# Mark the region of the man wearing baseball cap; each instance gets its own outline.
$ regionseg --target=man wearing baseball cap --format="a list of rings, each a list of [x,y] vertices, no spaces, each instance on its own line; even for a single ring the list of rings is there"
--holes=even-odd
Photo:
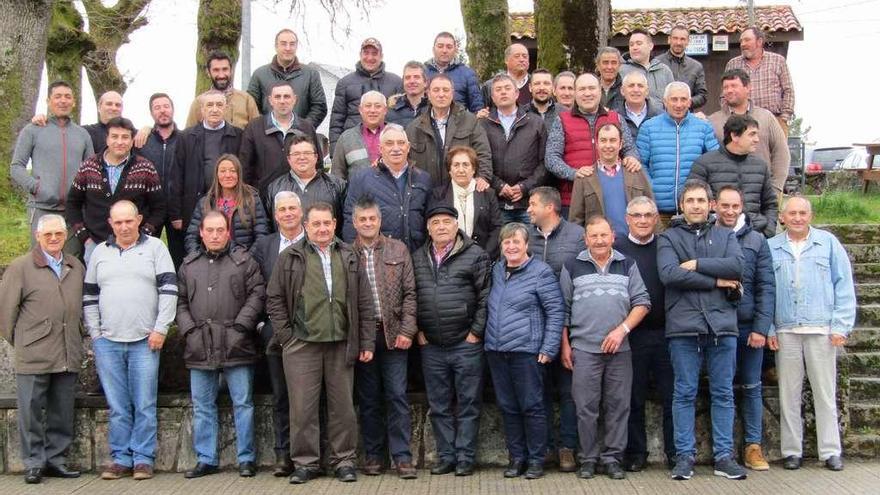
[[[356,126],[362,122],[359,111],[360,98],[365,92],[373,90],[378,91],[388,97],[395,94],[403,92],[402,80],[398,75],[385,71],[382,46],[380,42],[374,37],[368,37],[361,43],[360,58],[355,67],[355,71],[347,75],[338,81],[335,92],[335,96],[331,113],[329,136],[331,153],[335,152],[336,142],[343,131]]]
[[[486,306],[490,289],[490,261],[486,252],[459,230],[456,209],[439,203],[427,211],[427,228],[430,239],[412,255],[417,289],[418,325],[417,343],[421,346],[422,365],[438,459],[430,473],[440,475],[455,472],[456,476],[473,475],[479,423],[483,368],[483,338],[487,314]]]

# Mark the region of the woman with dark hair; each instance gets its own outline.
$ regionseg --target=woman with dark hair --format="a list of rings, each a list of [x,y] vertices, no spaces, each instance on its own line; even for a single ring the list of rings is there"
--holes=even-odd
[[[224,214],[232,227],[229,232],[233,246],[241,246],[248,250],[259,238],[269,234],[269,228],[264,207],[256,189],[242,182],[242,164],[234,154],[223,154],[218,158],[214,171],[214,180],[208,192],[197,204],[186,232],[185,241],[186,253],[192,253],[200,248],[199,226],[204,215],[211,210],[217,210]]]
[[[447,169],[451,179],[449,183],[434,188],[431,204],[435,205],[441,203],[456,209],[458,213],[459,228],[476,243],[487,252],[493,261],[499,256],[498,234],[502,226],[496,192],[490,188],[478,193],[475,188],[476,183],[475,176],[478,165],[477,154],[473,148],[466,146],[453,146],[446,154]]]

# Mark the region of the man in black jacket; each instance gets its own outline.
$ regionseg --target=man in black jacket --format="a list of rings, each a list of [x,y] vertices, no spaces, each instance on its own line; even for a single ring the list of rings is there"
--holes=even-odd
[[[515,81],[507,74],[498,74],[491,81],[491,95],[494,106],[486,119],[479,119],[485,131],[491,151],[492,167],[491,185],[498,195],[502,223],[518,222],[529,225],[529,216],[527,210],[529,192],[543,183],[546,172],[543,164],[547,135],[547,131],[543,119],[538,115],[517,107],[518,92]]]
[[[702,64],[693,58],[686,55],[685,51],[689,42],[689,29],[683,25],[678,24],[672,27],[668,36],[669,51],[656,57],[656,60],[669,67],[676,81],[684,82],[690,87],[692,97],[691,110],[695,111],[702,107],[707,102],[707,92],[704,69]]]
[[[418,327],[417,341],[421,348],[422,363],[433,431],[436,442],[438,461],[430,473],[438,475],[455,472],[456,476],[473,475],[479,423],[483,368],[483,338],[487,315],[487,301],[490,289],[490,263],[488,255],[458,229],[457,210],[445,205],[433,206],[426,216],[430,240],[412,255],[417,289]]]
[[[708,219],[712,194],[707,183],[690,179],[684,185],[678,203],[684,217],[672,220],[670,228],[659,236],[657,257],[660,279],[666,288],[666,335],[675,376],[673,399],[674,434],[677,457],[672,473],[673,480],[686,480],[692,477],[696,451],[695,432],[695,406],[701,368],[705,358],[711,394],[711,415],[713,434],[714,474],[731,479],[746,479],[746,472],[733,458],[733,436],[734,406],[732,384],[735,371],[738,330],[735,300],[739,299],[743,256],[733,232],[727,228],[714,225]]]
[[[743,209],[750,218],[752,228],[769,238],[775,235],[778,212],[777,194],[772,184],[770,170],[766,162],[755,154],[759,140],[758,131],[758,122],[750,115],[732,115],[724,125],[723,147],[705,154],[694,161],[688,179],[698,179],[708,183],[716,197],[724,186],[731,186],[741,190],[744,200]]]
[[[214,179],[213,174],[218,157],[227,153],[236,154],[239,150],[242,131],[223,119],[227,101],[222,92],[209,92],[200,96],[203,120],[197,124],[181,132],[175,151],[175,160],[170,183],[168,214],[172,229],[177,230],[183,235],[189,225],[192,214],[201,197],[207,192]]]

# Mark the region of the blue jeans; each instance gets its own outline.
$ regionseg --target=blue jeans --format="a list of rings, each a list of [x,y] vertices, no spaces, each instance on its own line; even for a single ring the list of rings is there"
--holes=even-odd
[[[531,223],[530,217],[526,209],[520,208],[510,210],[504,209],[500,209],[500,217],[503,225],[514,222],[522,223],[527,226]]]
[[[407,350],[387,350],[384,332],[377,332],[374,358],[368,363],[357,362],[355,370],[355,387],[358,399],[358,410],[365,454],[368,458],[380,461],[387,458],[384,453],[384,445],[387,430],[388,444],[391,455],[395,462],[412,462],[412,454],[410,449],[411,429],[410,409],[406,393],[407,381]],[[387,416],[387,429],[385,424]]]
[[[572,371],[565,368],[558,358],[550,363],[544,365],[544,402],[547,420],[547,446],[549,450],[555,450],[557,445],[554,433],[554,409],[553,405],[556,394],[558,395],[559,405],[559,443],[557,447],[576,450],[578,445],[578,437],[576,411],[574,401],[572,397]]]
[[[483,369],[483,342],[472,344],[462,340],[459,344],[445,347],[429,344],[421,347],[422,355],[422,364],[431,421],[439,460],[446,462],[474,462],[476,453],[481,401]]]
[[[157,438],[157,410],[156,412],[160,352],[149,350],[147,338],[134,342],[115,342],[103,337],[93,341],[93,346],[97,368],[110,410],[109,425],[109,440],[110,454],[114,463],[128,467],[138,464],[154,465]]]
[[[673,413],[675,444],[677,455],[696,456],[695,435],[695,405],[701,368],[705,358],[708,375],[711,401],[710,411],[712,423],[713,454],[716,461],[733,455],[733,426],[735,411],[732,386],[736,365],[737,338],[733,336],[713,337],[702,335],[698,337],[674,337],[669,339],[669,350],[675,376],[673,399]]]
[[[503,352],[487,351],[486,355],[491,375],[498,406],[502,414],[507,448],[512,461],[535,463],[543,463],[546,450],[547,415],[543,400],[543,367],[537,360],[537,354],[521,352]]]
[[[750,331],[741,331],[738,341],[737,354],[737,372],[738,382],[742,388],[742,418],[745,443],[761,444],[763,433],[762,423],[763,417],[762,382],[762,373],[764,348],[751,348],[747,344]]]
[[[196,452],[198,462],[215,466],[219,465],[218,442],[219,424],[217,402],[220,370],[208,370],[190,369],[193,412],[193,447]],[[239,463],[255,461],[254,434],[254,408],[252,396],[254,368],[250,364],[224,368],[222,372],[228,387],[233,406],[237,451],[237,459]]]

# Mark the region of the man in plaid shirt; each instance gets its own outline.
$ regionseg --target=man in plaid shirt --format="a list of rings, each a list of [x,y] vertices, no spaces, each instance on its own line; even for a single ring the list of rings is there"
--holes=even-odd
[[[743,31],[740,37],[740,45],[742,54],[730,60],[726,65],[725,72],[734,69],[742,69],[749,74],[751,81],[751,100],[753,104],[768,110],[777,118],[787,137],[789,133],[788,124],[794,112],[795,97],[792,82],[785,58],[781,55],[763,50],[763,45],[765,38],[764,33],[755,27],[750,27]]]

